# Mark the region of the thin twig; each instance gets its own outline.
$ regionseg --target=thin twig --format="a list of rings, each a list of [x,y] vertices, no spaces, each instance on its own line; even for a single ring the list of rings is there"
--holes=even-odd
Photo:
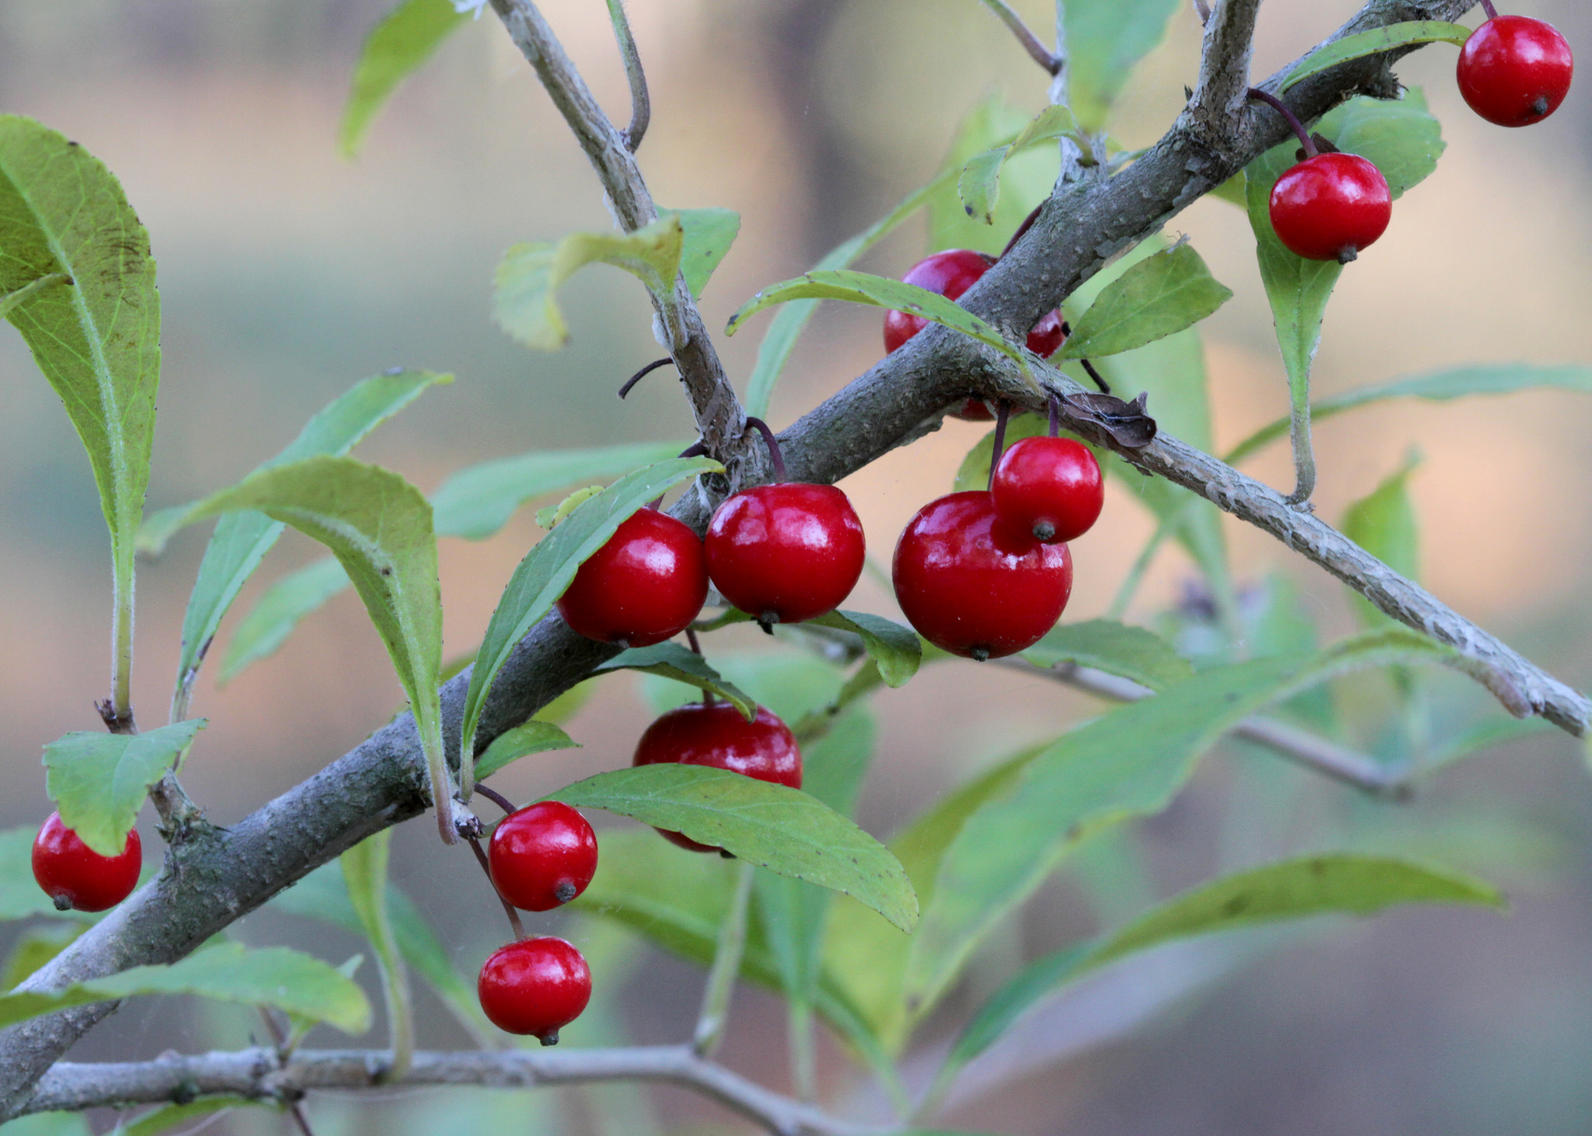
[[[756,869],[752,864],[742,863],[730,908],[721,924],[713,961],[706,981],[703,1000],[692,1042],[692,1050],[699,1057],[710,1058],[722,1040],[728,1020],[729,1006],[743,957],[748,923],[750,897]]]
[[[623,134],[626,145],[632,153],[638,149],[650,122],[651,109],[648,88],[638,49],[621,0],[607,0],[608,9],[622,58],[631,95],[632,113],[630,122]]]
[[[1023,22],[1020,16],[1002,0],[981,0],[1016,37],[1030,57],[1050,75],[1054,76],[1062,65],[1062,61],[1052,54],[1029,28]]]

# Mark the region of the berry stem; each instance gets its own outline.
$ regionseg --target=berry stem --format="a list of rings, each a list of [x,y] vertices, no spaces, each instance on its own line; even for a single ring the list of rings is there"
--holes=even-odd
[[[1014,231],[1001,253],[997,258],[997,262],[1008,253],[1036,221],[1045,203],[1041,201],[1025,218]]]
[[[1303,123],[1281,100],[1267,92],[1251,86],[1247,91],[1247,98],[1260,101],[1271,107],[1282,116],[1300,141],[1307,159],[1316,157],[1319,152],[1317,147]]]
[[[517,807],[503,795],[481,782],[477,782],[474,790],[497,804],[506,814],[512,814],[517,811]]]
[[[745,420],[747,425],[757,430],[763,437],[769,452],[775,483],[783,483],[787,478],[787,471],[778,442],[771,428],[760,418],[748,415]]]
[[[1498,13],[1492,1],[1493,0],[1481,0],[1481,6],[1489,20],[1498,18]]]
[[[687,627],[685,633],[689,647],[698,657],[703,657],[703,653],[698,635],[694,629]],[[714,705],[716,699],[713,691],[703,688],[703,705],[708,706]]]
[[[650,122],[650,100],[647,82],[635,40],[620,0],[607,0],[607,5],[622,59],[631,95],[632,111],[631,121],[622,133],[625,146],[633,153],[637,150]]]
[[[1079,362],[1082,368],[1091,380],[1095,383],[1102,393],[1111,393],[1109,385],[1092,363],[1086,358],[1079,358]]]
[[[644,365],[624,382],[618,391],[618,396],[621,400],[625,399],[630,391],[640,380],[653,371],[673,362],[672,358],[664,357]]]
[[[725,1031],[731,997],[743,956],[748,922],[749,904],[756,868],[750,864],[742,864],[731,906],[720,928],[713,962],[709,973],[703,1001],[692,1042],[692,1050],[698,1057],[707,1058],[713,1054]]]
[[[1063,65],[1063,60],[1050,52],[1014,11],[1002,0],[983,0],[984,5],[1001,20],[1016,37],[1033,60],[1046,70],[1047,74],[1054,76]]]
[[[482,848],[479,837],[471,835],[466,838],[482,870],[486,875],[495,895],[503,906],[516,941],[524,939],[526,935],[517,910],[503,897],[492,880],[489,861],[485,852]]]
[[[1060,410],[1060,398],[1052,391],[1048,399],[1048,436],[1054,438],[1059,436]]]
[[[1003,452],[1005,435],[1010,409],[1008,403],[1002,402],[997,405],[996,419],[993,437],[988,487],[992,486],[995,467],[998,465]]]

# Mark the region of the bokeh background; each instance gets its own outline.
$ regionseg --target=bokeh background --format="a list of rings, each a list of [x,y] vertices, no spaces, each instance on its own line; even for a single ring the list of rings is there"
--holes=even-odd
[[[580,273],[563,292],[573,343],[558,355],[528,354],[490,322],[491,272],[506,245],[610,224],[589,168],[495,19],[463,29],[390,104],[355,162],[339,158],[334,140],[354,58],[385,0],[111,3],[0,5],[0,111],[31,115],[79,140],[115,171],[152,235],[164,307],[164,368],[150,508],[186,501],[237,478],[286,443],[308,416],[358,378],[397,364],[456,372],[359,449],[430,492],[454,469],[493,457],[625,439],[689,436],[685,405],[663,371],[620,405],[613,389],[656,352],[643,290],[606,267]],[[1145,901],[1229,868],[1352,832],[1360,845],[1412,846],[1505,885],[1511,912],[1418,911],[1159,953],[1049,1005],[970,1073],[946,1123],[1012,1133],[1582,1133],[1592,1107],[1592,792],[1577,744],[1549,732],[1501,747],[1435,777],[1410,805],[1375,804],[1236,746],[1218,749],[1171,811],[1079,860],[980,956],[972,983],[925,1027],[908,1078],[924,1076],[955,1025],[1022,959],[1123,919]],[[967,107],[994,91],[1032,112],[1043,104],[1046,80],[982,6],[969,0],[678,0],[630,5],[655,105],[640,163],[660,203],[737,209],[743,230],[703,300],[712,327],[763,284],[797,274],[933,173]],[[1472,116],[1452,87],[1453,49],[1439,44],[1405,62],[1400,77],[1425,89],[1449,146],[1436,174],[1396,204],[1393,226],[1337,286],[1314,376],[1322,394],[1469,361],[1592,361],[1592,84],[1583,77],[1556,116],[1530,130],[1501,131]],[[1333,520],[1417,449],[1423,578],[1438,595],[1581,688],[1590,687],[1586,563],[1592,547],[1587,397],[1544,393],[1455,404],[1390,403],[1320,425],[1318,512]],[[39,748],[67,730],[92,728],[107,669],[108,546],[81,446],[15,334],[0,343],[0,713],[6,725],[0,827],[35,824],[47,809]],[[222,824],[300,780],[388,718],[403,697],[355,597],[343,594],[269,659],[221,690],[202,678],[195,709],[209,718],[183,782]],[[1062,728],[1096,705],[1052,684],[964,665],[936,667],[878,701],[881,741],[860,818],[886,834],[970,771]],[[354,1104],[312,1097],[317,1132],[427,1132],[468,1112],[566,1133],[738,1132],[723,1111],[681,1093],[621,1086],[529,1094],[402,1093]],[[1285,383],[1243,213],[1209,199],[1173,219],[1236,296],[1204,326],[1219,448],[1286,411]],[[606,967],[601,1004],[568,1043],[675,1040],[688,1030],[700,984],[698,973],[592,921],[584,932]],[[470,857],[441,850],[420,822],[399,832],[396,867],[471,974],[502,933]],[[943,491],[979,427],[954,422],[847,481],[879,563],[918,504]],[[136,702],[151,718],[167,701],[183,605],[204,544],[195,531],[140,568]],[[523,763],[501,779],[518,798],[624,762],[650,712],[631,680],[615,678],[569,725],[584,749]],[[878,357],[878,314],[827,306],[813,322],[777,393],[771,421],[780,428]],[[82,1060],[246,1044],[260,1024],[243,1012],[174,1005],[125,1009],[73,1053]],[[527,512],[490,542],[442,544],[447,653],[469,651],[535,529]],[[1151,142],[1174,117],[1197,65],[1198,25],[1187,9],[1132,79],[1113,132],[1128,146]],[[1101,614],[1153,525],[1118,485],[1101,524],[1078,548],[1072,618]],[[1242,581],[1280,573],[1330,634],[1353,627],[1342,587],[1259,533],[1227,527]],[[1270,0],[1261,12],[1253,72],[1263,76],[1305,51],[1353,10],[1348,0]],[[602,4],[553,0],[545,9],[616,118],[628,105]],[[772,997],[743,991],[725,1059],[778,1087],[785,1084],[782,1010]],[[295,941],[336,960],[360,950],[356,940],[266,910],[239,925],[248,942]],[[1183,595],[1191,569],[1172,551],[1159,557],[1130,617],[1151,624]],[[867,1117],[882,1106],[836,1048],[824,1049],[823,1089],[839,1107]],[[1592,51],[1592,9],[1577,0],[1533,0],[1529,10]],[[897,275],[927,250],[916,222],[871,252],[861,267]],[[320,553],[289,533],[232,615],[233,624],[266,582]],[[1477,691],[1437,683],[1431,714],[1496,714]],[[281,1131],[285,1119],[239,1112],[209,1122],[208,1132]],[[760,327],[719,343],[732,376],[749,372]],[[461,1044],[453,1024],[425,1002],[427,1044]],[[1258,477],[1287,484],[1286,454],[1276,447],[1250,463]],[[867,578],[853,605],[894,615],[888,592]],[[1015,5],[1042,28],[1049,4]]]

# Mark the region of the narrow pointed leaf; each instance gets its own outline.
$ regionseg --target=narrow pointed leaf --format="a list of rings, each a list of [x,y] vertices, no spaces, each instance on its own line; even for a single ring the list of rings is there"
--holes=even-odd
[[[170,770],[206,722],[199,718],[132,735],[85,732],[68,733],[44,747],[47,792],[56,803],[64,821],[94,852],[107,856],[120,854],[149,789]]]
[[[735,685],[726,679],[700,655],[677,643],[665,642],[648,647],[627,649],[592,672],[598,674],[627,669],[655,675],[692,686],[720,697],[731,703],[750,721],[756,718],[757,702]]]
[[[1190,245],[1180,244],[1136,262],[1105,288],[1073,326],[1073,331],[1061,349],[1061,358],[1095,358],[1128,351],[1187,328],[1210,315],[1233,294],[1211,276],[1200,255]]]
[[[555,298],[558,287],[579,268],[598,261],[624,269],[639,278],[654,295],[669,295],[681,265],[683,230],[679,215],[665,216],[632,233],[576,233],[556,243],[527,243],[511,246],[497,268],[493,305],[493,317],[502,329],[524,345],[541,350],[557,350],[569,340],[568,330]]]
[[[889,619],[863,612],[836,610],[808,621],[813,624],[852,632],[859,636],[867,653],[877,666],[881,677],[887,686],[894,688],[902,686],[915,675],[923,659],[923,644],[916,632]]]
[[[334,556],[316,561],[274,583],[239,622],[221,661],[217,677],[218,686],[228,683],[249,665],[274,653],[302,620],[350,585],[348,576]]]
[[[477,780],[484,779],[516,760],[539,752],[578,747],[577,743],[559,726],[551,722],[533,719],[498,736],[476,760],[475,773]]]
[[[385,998],[392,1048],[392,1063],[396,1075],[401,1076],[411,1062],[415,1038],[412,996],[407,972],[401,959],[387,905],[391,831],[390,827],[368,837],[342,854],[339,859],[349,899],[378,962]]]
[[[297,951],[278,947],[250,950],[228,943],[205,949],[169,965],[141,966],[50,992],[31,992],[0,995],[0,1025],[7,1025],[61,1009],[95,1002],[152,994],[188,994],[241,1004],[267,1006],[314,1021],[327,1023],[351,1035],[365,1032],[371,1025],[371,1007],[357,984],[328,964]]]
[[[1134,65],[1163,39],[1169,19],[1179,6],[1179,0],[1143,0],[1127,5],[1119,0],[1067,0],[1065,8],[1065,36],[1069,59],[1068,80],[1069,100],[1082,124],[1094,130],[1104,124],[1110,106],[1130,78]]]
[[[461,781],[470,785],[476,729],[492,682],[517,643],[537,621],[547,614],[573,578],[581,563],[601,548],[630,514],[678,483],[698,475],[723,470],[720,464],[708,458],[674,458],[648,466],[625,476],[597,496],[586,501],[534,547],[517,566],[493,614],[479,650],[466,696],[461,729]]]
[[[345,157],[354,157],[371,122],[398,86],[425,63],[450,35],[470,18],[456,11],[450,0],[404,0],[375,25],[362,46],[339,131],[339,148]]]
[[[733,336],[748,317],[772,305],[803,299],[830,299],[906,311],[956,330],[1000,351],[1027,369],[1024,351],[1005,340],[997,329],[945,297],[903,281],[851,270],[815,270],[801,276],[771,285],[761,290],[731,317],[725,333]]]
[[[1053,667],[1064,664],[1082,665],[1130,679],[1152,690],[1160,690],[1192,676],[1193,668],[1166,640],[1146,629],[1107,620],[1093,620],[1071,624],[1060,624],[1032,647],[1021,653],[1022,657],[1038,666]]]
[[[1411,47],[1434,42],[1447,42],[1460,47],[1473,30],[1460,24],[1441,21],[1406,21],[1347,36],[1310,54],[1282,81],[1279,90],[1285,91],[1304,79],[1347,61],[1385,52],[1399,47]]]
[[[1037,114],[1009,144],[983,151],[973,156],[964,167],[958,182],[958,191],[968,215],[993,225],[995,206],[999,198],[1001,173],[1009,157],[1030,147],[1077,133],[1077,125],[1069,107],[1054,103]]]
[[[699,299],[710,277],[729,250],[740,229],[741,219],[738,213],[727,208],[714,207],[663,212],[679,219],[682,229],[682,248],[680,260],[680,270],[693,297]]]
[[[578,782],[551,796],[572,806],[606,809],[663,829],[678,831],[703,844],[723,848],[746,862],[852,896],[903,930],[910,930],[917,918],[917,901],[900,863],[883,846],[844,817],[807,794],[724,770],[696,766],[661,764],[615,770]]]

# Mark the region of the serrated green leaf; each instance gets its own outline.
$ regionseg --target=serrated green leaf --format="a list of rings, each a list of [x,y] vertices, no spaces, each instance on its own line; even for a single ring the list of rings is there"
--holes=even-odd
[[[1068,99],[1081,123],[1094,130],[1104,123],[1109,107],[1128,80],[1135,64],[1162,40],[1170,16],[1178,7],[1178,0],[1142,0],[1128,5],[1117,0],[1067,0],[1065,11],[1065,36],[1068,54]]]
[[[1145,913],[1127,926],[1100,941],[1072,946],[1029,965],[992,996],[962,1031],[936,1080],[941,1084],[995,1041],[1022,1013],[1042,997],[1096,969],[1133,953],[1180,939],[1240,929],[1269,922],[1331,914],[1369,915],[1392,906],[1411,903],[1468,903],[1502,908],[1503,899],[1493,887],[1472,878],[1398,859],[1349,853],[1323,853],[1237,873],[1187,891]]]
[[[1060,738],[1027,762],[1005,792],[984,802],[962,825],[941,860],[937,880],[912,945],[905,985],[907,1002],[923,1012],[943,993],[975,946],[1005,913],[1032,894],[1066,854],[1097,830],[1163,810],[1193,771],[1198,757],[1224,732],[1267,705],[1350,671],[1405,661],[1458,662],[1458,653],[1401,627],[1356,636],[1317,654],[1252,660],[1203,670],[1150,698],[1115,709]]]
[[[486,778],[516,760],[539,752],[579,747],[560,726],[548,721],[532,719],[498,736],[477,759],[475,772],[478,780]]]
[[[1508,364],[1480,364],[1448,369],[1362,387],[1317,401],[1311,409],[1316,421],[1368,404],[1398,398],[1416,398],[1429,401],[1446,401],[1474,395],[1500,395],[1540,388],[1592,393],[1592,367],[1581,365],[1545,365],[1516,363]],[[1248,436],[1224,457],[1228,463],[1237,463],[1287,432],[1288,420],[1280,418]]]
[[[1028,366],[1024,350],[1006,341],[997,329],[945,297],[903,281],[852,270],[815,270],[798,277],[777,283],[760,290],[729,319],[725,334],[733,335],[749,316],[773,305],[801,299],[830,299],[906,311],[951,328],[994,348],[1016,361],[1027,375]]]
[[[1385,52],[1397,48],[1436,42],[1448,42],[1457,46],[1462,45],[1471,33],[1471,29],[1459,24],[1440,21],[1406,21],[1347,36],[1306,56],[1297,67],[1284,78],[1278,92],[1285,91],[1304,79],[1347,61]]]
[[[851,632],[859,636],[865,650],[878,668],[881,677],[887,686],[894,688],[902,686],[915,675],[923,659],[923,643],[914,630],[882,617],[863,612],[836,610],[805,622]]]
[[[1408,480],[1419,464],[1419,455],[1412,452],[1405,459],[1401,467],[1381,482],[1366,496],[1352,503],[1346,512],[1342,528],[1343,534],[1402,575],[1418,580],[1419,557],[1418,518],[1409,494]],[[1378,626],[1390,618],[1356,594],[1356,609],[1364,626]]]
[[[540,350],[557,350],[569,340],[568,330],[556,302],[556,291],[579,267],[598,262],[620,267],[638,278],[655,295],[670,295],[681,266],[683,230],[679,216],[663,216],[633,233],[576,233],[556,243],[521,243],[507,250],[496,272],[493,305],[493,318],[506,333],[525,345]]]
[[[34,288],[5,314],[27,343],[38,367],[57,393],[89,457],[111,541],[115,603],[116,704],[124,710],[130,669],[135,540],[147,487],[160,369],[160,303],[148,236],[111,172],[80,145],[30,119],[0,114],[0,296],[10,297],[45,277],[63,275],[72,284]]]
[[[576,450],[534,452],[468,467],[450,476],[432,497],[437,534],[480,540],[497,533],[517,510],[529,500],[579,483],[616,477],[632,469],[669,458],[679,452],[684,444],[643,442]]]
[[[722,471],[723,466],[710,458],[671,458],[630,473],[576,509],[525,556],[515,570],[488,624],[467,691],[461,728],[461,781],[467,788],[471,783],[476,728],[491,684],[516,644],[537,621],[547,614],[573,578],[580,564],[602,547],[624,521],[639,508],[682,481],[706,472]]]
[[[10,990],[50,961],[84,932],[84,926],[60,922],[54,922],[28,928],[18,935],[0,973],[0,990]]]
[[[756,718],[758,703],[733,683],[728,681],[700,655],[677,643],[665,642],[648,647],[628,649],[593,670],[593,675],[627,669],[655,675],[717,695],[734,705],[749,722]]]
[[[847,819],[805,793],[721,769],[678,764],[658,764],[610,771],[568,786],[550,797],[576,807],[602,808],[663,829],[679,831],[697,842],[725,849],[746,862],[852,896],[903,930],[910,930],[917,918],[917,900],[899,862],[879,843]]]
[[[357,984],[328,964],[295,950],[278,947],[248,950],[237,944],[227,943],[202,950],[172,964],[141,966],[48,992],[29,992],[0,995],[0,1025],[9,1025],[61,1009],[97,1002],[153,994],[188,994],[248,1005],[262,1005],[332,1026],[351,1034],[364,1033],[371,1025],[371,1007]]]
[[[1021,653],[1023,658],[1036,665],[1049,668],[1064,664],[1083,665],[1130,679],[1152,690],[1159,690],[1190,677],[1194,669],[1168,642],[1149,630],[1108,620],[1094,620],[1059,625],[1033,646]]]
[[[401,959],[387,905],[391,828],[374,833],[343,853],[339,860],[348,896],[364,933],[376,956],[384,992],[392,1046],[392,1064],[395,1076],[402,1076],[412,1060],[414,1041],[413,1001],[407,973]]]
[[[1121,353],[1190,327],[1211,314],[1233,294],[1211,276],[1199,254],[1188,244],[1179,244],[1138,261],[1109,284],[1073,324],[1073,331],[1061,348],[1061,358],[1094,358]]]
[[[537,511],[535,518],[537,525],[544,529],[552,529],[563,520],[579,505],[603,492],[604,485],[591,485],[572,491],[557,503]]]
[[[371,122],[396,88],[430,58],[448,36],[469,20],[469,15],[456,11],[450,0],[404,0],[373,27],[362,46],[339,131],[339,149],[346,158],[354,157]]]
[[[739,232],[741,221],[740,214],[727,208],[711,207],[697,209],[660,211],[662,216],[674,216],[679,218],[683,232],[680,270],[693,297],[699,299],[710,277],[729,250]]]
[[[251,664],[269,656],[280,648],[298,624],[351,584],[347,574],[335,557],[314,562],[274,583],[239,622],[219,666],[217,686],[225,685]]]
[[[447,820],[451,790],[442,747],[439,684],[441,661],[441,605],[431,508],[419,491],[395,473],[348,458],[321,455],[258,470],[237,485],[206,498],[193,509],[196,517],[238,510],[257,510],[326,546],[336,556],[360,596],[407,695],[426,757],[432,793],[445,839],[453,838]]]
[[[133,735],[86,732],[69,733],[43,747],[47,792],[58,807],[64,823],[91,849],[104,857],[121,854],[149,788],[170,771],[206,721],[198,718]]]
[[[1040,111],[1009,144],[982,151],[968,160],[958,181],[958,191],[967,215],[993,225],[995,206],[999,198],[1001,173],[1009,157],[1044,141],[1053,141],[1062,137],[1076,134],[1078,128],[1070,109],[1066,105],[1053,104]]]

